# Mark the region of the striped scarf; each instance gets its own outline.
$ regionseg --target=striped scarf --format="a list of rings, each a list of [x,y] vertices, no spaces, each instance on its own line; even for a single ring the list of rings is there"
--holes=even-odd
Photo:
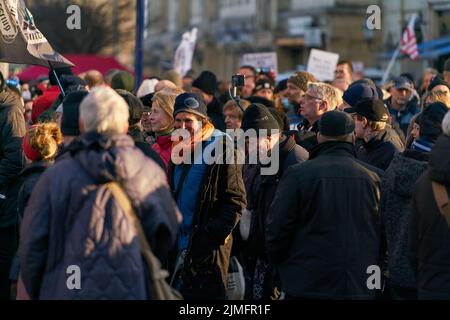
[[[427,153],[431,152],[434,145],[434,142],[432,142],[422,139],[418,138],[420,139],[414,141],[411,147],[412,150],[415,150],[420,152]]]

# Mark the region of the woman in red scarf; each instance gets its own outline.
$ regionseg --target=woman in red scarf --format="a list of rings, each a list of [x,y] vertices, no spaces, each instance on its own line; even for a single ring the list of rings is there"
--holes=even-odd
[[[163,161],[167,169],[167,167],[171,156],[172,148],[171,136],[174,129],[174,122],[173,113],[175,101],[177,96],[183,92],[180,90],[164,90],[156,93],[152,100],[152,107],[150,121],[152,128],[156,135],[156,143],[151,147],[156,151]]]

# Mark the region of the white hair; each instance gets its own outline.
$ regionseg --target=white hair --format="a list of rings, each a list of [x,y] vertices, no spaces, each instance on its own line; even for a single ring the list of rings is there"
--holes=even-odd
[[[442,125],[443,131],[447,136],[450,136],[450,112],[448,112],[444,118]]]
[[[84,126],[85,132],[96,132],[102,134],[110,134],[123,133],[124,129],[128,123],[129,115],[129,109],[127,104],[123,98],[111,88],[107,87],[99,87],[92,90],[86,98],[82,102],[80,106],[80,119]]]
[[[328,110],[326,111],[332,111],[336,109],[338,105],[339,100],[338,102],[337,92],[334,87],[328,84],[319,82],[309,82],[307,86],[308,90],[310,91],[318,98],[328,102]]]

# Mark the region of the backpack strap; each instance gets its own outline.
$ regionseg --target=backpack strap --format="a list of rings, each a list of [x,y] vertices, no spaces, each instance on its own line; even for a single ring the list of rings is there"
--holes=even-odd
[[[432,186],[434,197],[440,212],[445,218],[450,228],[450,201],[448,193],[446,188],[444,185],[434,182],[432,182]]]

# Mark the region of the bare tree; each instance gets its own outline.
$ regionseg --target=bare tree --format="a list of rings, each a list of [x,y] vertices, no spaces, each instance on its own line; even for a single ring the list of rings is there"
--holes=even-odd
[[[100,52],[105,48],[113,46],[118,43],[122,33],[131,32],[133,25],[126,21],[123,14],[116,14],[125,10],[134,10],[133,0],[98,1],[86,0],[71,1],[63,0],[40,0],[38,1],[28,1],[28,6],[33,15],[35,23],[40,30],[46,37],[54,49],[62,53],[73,53],[96,54]],[[65,12],[70,4],[75,4],[79,6],[81,10],[81,29],[69,30],[66,24],[70,15]],[[118,28],[120,24],[131,27]],[[114,11],[114,2],[116,6]]]

